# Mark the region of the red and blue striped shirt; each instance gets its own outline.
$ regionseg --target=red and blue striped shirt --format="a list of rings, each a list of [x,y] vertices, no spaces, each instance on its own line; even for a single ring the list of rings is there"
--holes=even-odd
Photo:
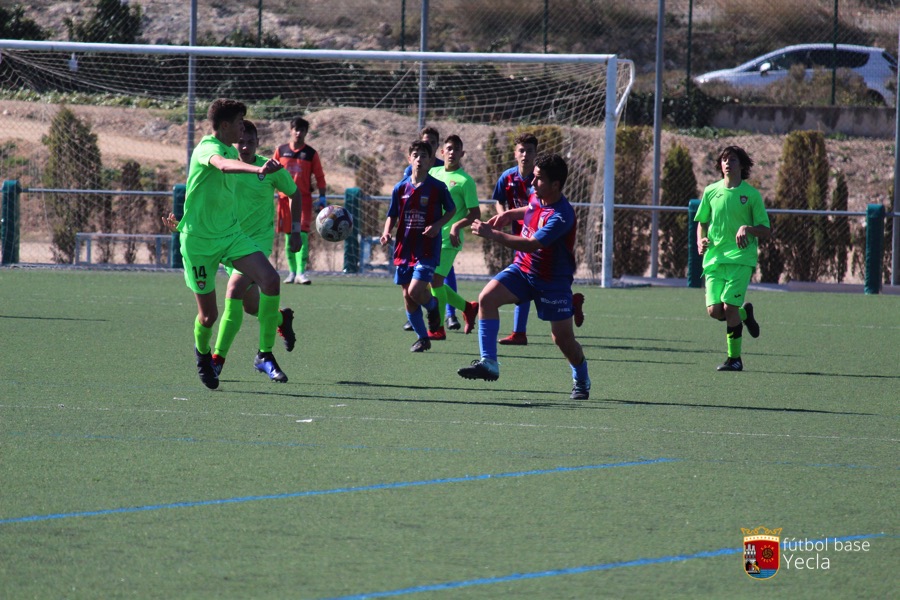
[[[528,208],[523,218],[521,236],[527,238],[533,238],[541,242],[542,247],[533,252],[516,251],[514,262],[522,272],[533,276],[540,280],[548,282],[566,282],[571,285],[576,267],[574,250],[577,230],[577,221],[574,209],[564,195],[552,205],[543,205],[536,195],[532,194],[529,201]]]
[[[413,266],[419,263],[435,266],[439,263],[442,238],[440,230],[434,238],[425,237],[424,231],[427,226],[439,220],[445,212],[457,210],[445,184],[429,175],[419,186],[414,186],[408,177],[400,181],[393,189],[387,216],[397,218],[397,231],[394,255],[394,265],[402,265]]]

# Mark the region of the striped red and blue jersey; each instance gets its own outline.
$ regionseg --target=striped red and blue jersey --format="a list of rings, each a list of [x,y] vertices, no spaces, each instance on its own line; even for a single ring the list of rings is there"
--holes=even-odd
[[[532,183],[533,179],[533,173],[529,173],[523,179],[516,165],[501,174],[495,186],[492,199],[500,203],[507,210],[528,206],[529,199],[533,191]],[[512,234],[519,235],[521,231],[521,222],[516,222],[512,224]]]
[[[397,218],[397,231],[394,255],[394,264],[413,266],[419,263],[436,266],[439,262],[442,237],[440,231],[433,239],[422,235],[427,226],[439,220],[445,212],[457,210],[445,184],[429,175],[418,187],[414,186],[409,178],[404,178],[393,189],[387,216]]]
[[[533,252],[516,251],[514,262],[523,272],[543,281],[572,281],[576,266],[574,250],[577,230],[577,222],[574,209],[564,195],[552,205],[542,205],[536,195],[532,194],[528,207],[523,219],[521,237],[533,238],[541,242],[542,247]]]

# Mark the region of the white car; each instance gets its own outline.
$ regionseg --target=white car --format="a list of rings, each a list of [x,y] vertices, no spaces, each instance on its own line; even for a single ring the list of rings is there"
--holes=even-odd
[[[787,77],[792,66],[798,64],[805,65],[807,79],[811,78],[814,70],[830,70],[835,64],[838,69],[849,69],[862,77],[873,100],[893,106],[895,102],[895,95],[898,67],[896,58],[882,48],[842,44],[835,45],[824,43],[793,45],[768,53],[734,68],[715,71],[699,75],[695,79],[698,84],[718,82],[727,84],[736,88],[747,87],[760,88],[782,80]]]

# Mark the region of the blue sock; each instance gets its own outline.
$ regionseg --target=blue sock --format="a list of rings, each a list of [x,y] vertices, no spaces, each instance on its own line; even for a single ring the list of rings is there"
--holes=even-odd
[[[431,310],[437,308],[438,304],[438,300],[435,296],[431,296],[428,302],[421,306],[427,310]]]
[[[497,342],[500,326],[500,319],[479,319],[478,325],[480,352],[483,359],[497,360]]]
[[[570,365],[572,370],[573,379],[577,381],[584,381],[589,379],[588,372],[588,367],[586,357],[579,366],[574,366]]]
[[[514,313],[514,321],[513,332],[526,333],[527,329],[527,324],[531,302],[529,301],[523,301],[516,305]]]
[[[450,287],[454,292],[458,291],[457,285],[457,281],[455,273],[455,268],[452,267],[444,281],[444,283]],[[446,307],[446,317],[455,316],[457,310],[453,306],[448,303]]]
[[[409,321],[419,338],[428,338],[428,330],[425,324],[421,306],[411,313],[409,312],[406,313]]]

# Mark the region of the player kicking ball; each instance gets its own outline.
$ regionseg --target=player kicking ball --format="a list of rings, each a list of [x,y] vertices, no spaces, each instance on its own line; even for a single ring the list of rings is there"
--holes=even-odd
[[[479,295],[479,338],[481,359],[472,361],[471,365],[457,370],[462,378],[492,381],[499,379],[499,364],[497,358],[497,340],[500,326],[499,307],[506,305],[534,301],[539,319],[550,322],[552,339],[569,362],[573,377],[573,389],[570,397],[575,400],[588,400],[591,385],[586,358],[574,334],[573,319],[572,286],[576,264],[574,250],[577,227],[575,211],[562,192],[568,175],[567,163],[557,154],[542,154],[535,159],[533,183],[534,191],[527,206],[509,210],[484,222],[477,220],[470,226],[473,234],[499,243],[516,251],[514,262],[491,280]],[[518,236],[499,231],[515,220],[522,220],[522,229]]]

